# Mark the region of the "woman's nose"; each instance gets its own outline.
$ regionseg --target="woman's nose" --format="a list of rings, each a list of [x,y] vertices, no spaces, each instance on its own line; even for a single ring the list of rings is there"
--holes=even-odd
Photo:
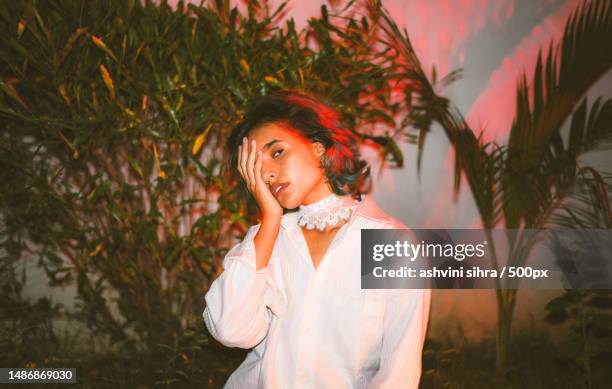
[[[265,182],[269,184],[273,182],[273,181],[276,177],[276,168],[272,162],[265,159],[262,162],[262,175]]]

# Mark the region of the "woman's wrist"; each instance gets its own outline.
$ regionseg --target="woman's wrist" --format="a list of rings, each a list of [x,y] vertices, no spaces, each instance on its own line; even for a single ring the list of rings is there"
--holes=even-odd
[[[256,254],[256,271],[264,268],[268,265],[273,249],[280,227],[280,223],[281,217],[268,214],[266,216],[262,216],[262,219],[260,227],[254,238],[254,242]]]
[[[273,223],[280,222],[281,217],[282,219],[283,213],[282,208],[277,211],[270,211],[262,212],[261,215],[262,223],[266,222],[267,223]]]

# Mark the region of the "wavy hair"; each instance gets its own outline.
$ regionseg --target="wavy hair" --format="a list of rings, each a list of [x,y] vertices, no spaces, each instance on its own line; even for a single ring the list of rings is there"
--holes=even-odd
[[[233,128],[226,145],[229,156],[229,167],[232,173],[237,173],[238,147],[243,137],[247,136],[250,132],[264,125],[273,123],[282,124],[309,139],[312,143],[319,142],[324,146],[325,152],[321,159],[321,166],[334,193],[341,195],[350,195],[357,197],[369,191],[371,186],[369,165],[365,160],[361,159],[356,136],[341,124],[339,113],[316,97],[300,92],[289,90],[275,91],[268,95],[254,98],[248,106],[244,118]]]

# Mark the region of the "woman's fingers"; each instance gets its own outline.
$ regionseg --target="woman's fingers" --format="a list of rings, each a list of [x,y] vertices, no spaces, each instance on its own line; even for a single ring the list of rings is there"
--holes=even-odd
[[[252,176],[249,172],[249,157],[251,150],[249,146],[247,138],[245,137],[240,148],[240,157],[239,155],[240,161],[239,165],[240,167],[240,173],[244,180],[248,190],[252,192],[253,188],[253,181],[251,177]]]
[[[257,189],[264,189],[265,185],[266,185],[263,179],[261,171],[262,169],[262,162],[263,158],[261,149],[257,152],[257,156],[254,169],[255,181],[256,190]]]
[[[242,165],[243,155],[242,145],[239,145],[238,148],[237,171],[238,169],[239,173],[244,180],[244,173]]]
[[[246,138],[243,138],[243,141],[239,151],[239,169],[240,173],[249,188],[248,177],[246,173],[246,158],[248,150],[248,145],[246,142]]]
[[[250,146],[244,139],[243,144],[239,148],[240,172],[243,176],[249,190],[254,197],[263,215],[277,216],[278,215],[282,216],[282,207],[274,197],[265,181],[262,173],[263,169],[263,152],[257,149],[256,141],[250,142]]]
[[[242,145],[239,146],[238,165],[238,169],[248,188],[254,195],[256,190],[264,188],[266,186],[262,174],[263,156],[262,152],[257,150],[256,141],[252,140],[250,144],[246,138],[243,138]]]
[[[254,164],[256,155],[256,143],[254,139],[251,143],[248,154],[246,165],[246,172],[249,179],[250,187],[251,190],[254,190],[255,184]]]

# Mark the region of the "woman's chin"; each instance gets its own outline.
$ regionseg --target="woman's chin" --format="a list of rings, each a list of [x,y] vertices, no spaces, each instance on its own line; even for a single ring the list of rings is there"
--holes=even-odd
[[[293,203],[289,202],[287,202],[279,200],[279,205],[280,203],[281,207],[287,210],[293,209],[298,207],[298,205],[294,205]]]
[[[277,199],[280,205],[285,209],[294,209],[300,206],[300,202],[291,196],[287,196],[287,195],[283,196],[282,194]]]

